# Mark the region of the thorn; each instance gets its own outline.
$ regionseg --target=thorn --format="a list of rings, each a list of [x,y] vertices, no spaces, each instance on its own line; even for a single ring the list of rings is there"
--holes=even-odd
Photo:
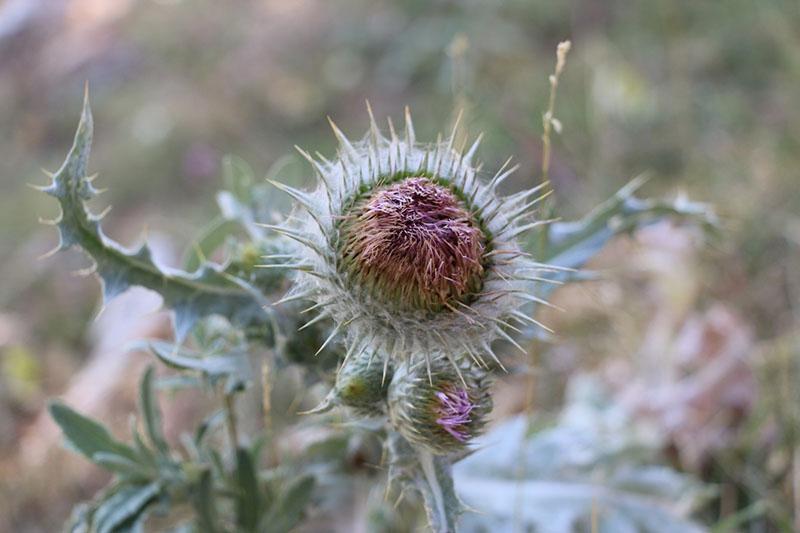
[[[329,313],[323,312],[307,322],[305,324],[298,328],[298,331],[301,331],[306,328],[312,325],[329,317],[331,315],[327,314]]]
[[[95,215],[91,215],[92,220],[96,221],[100,221],[101,220],[111,211],[113,206],[109,205],[100,212],[99,214]]]
[[[59,244],[59,245],[47,252],[37,257],[37,260],[43,260],[51,257],[63,249],[61,244]]]
[[[297,145],[294,145],[295,148],[301,155],[305,159],[312,165],[317,175],[323,183],[329,192],[333,189],[332,188],[325,171],[322,167],[319,161],[315,160],[310,154]],[[317,152],[317,156],[327,164],[330,165],[330,162]]]
[[[458,130],[463,114],[463,109],[459,109],[455,120],[453,126],[452,131],[447,144],[448,152],[452,149],[455,138],[457,134]]]
[[[309,212],[313,216],[315,216],[313,208],[313,201],[309,194],[290,186],[271,179],[266,179],[266,181],[278,189],[286,193],[306,207]]]
[[[349,359],[358,347],[358,355],[364,352],[368,347],[374,338],[374,334],[369,341],[362,341],[361,343],[353,342],[347,351],[341,365],[340,369],[343,368]]]
[[[409,147],[413,146],[416,142],[416,138],[413,124],[412,120],[409,106],[405,106],[404,110],[406,135],[406,141]]]
[[[487,368],[485,362],[483,362],[481,358],[475,354],[473,352],[469,347],[469,345],[462,339],[458,339],[462,347],[476,365],[480,368]]]
[[[334,404],[333,397],[334,391],[332,390],[322,401],[319,405],[309,410],[298,412],[296,413],[302,416],[327,412],[335,407],[335,402]]]
[[[547,272],[545,271],[562,272],[569,272],[574,273],[579,271],[578,269],[551,264],[542,263],[533,261],[528,261],[529,266],[521,267],[520,270],[529,270],[540,271]]]
[[[338,324],[333,330],[317,351],[315,352],[314,356],[317,357],[339,332],[344,324]]]
[[[49,194],[51,191],[52,184],[46,185],[39,185],[28,183],[26,183],[27,186],[32,189],[36,191],[45,193]]]
[[[505,179],[513,173],[519,168],[519,164],[516,164],[509,168],[507,168],[513,159],[512,157],[509,157],[503,164],[492,179],[490,180],[489,185],[490,190],[494,191]]]
[[[47,219],[40,217],[39,217],[38,221],[39,223],[44,225],[55,226],[61,221],[61,217],[59,215],[59,218],[55,219]]]
[[[393,143],[395,143],[399,142],[399,140],[396,133],[391,117],[387,117],[387,120],[390,131],[391,139]]]
[[[390,358],[387,356],[384,361],[382,377],[381,386],[385,385],[388,368]]]
[[[275,225],[259,223],[255,225],[268,229],[292,239],[321,254],[323,253],[319,247],[309,239],[305,237],[299,232]]]
[[[554,285],[564,285],[564,282],[562,281],[536,276],[514,276],[518,279],[525,281],[548,283]]]
[[[508,373],[508,371],[502,363],[496,354],[491,348],[490,342],[484,341],[483,346],[484,351],[489,354],[492,358],[504,372]]]
[[[519,311],[513,311],[512,314],[515,317],[521,322],[528,322],[534,325],[543,329],[549,333],[553,334],[555,333],[553,330],[542,323],[527,315]]]
[[[521,351],[523,354],[527,355],[527,351],[519,344],[508,334],[499,327],[495,327],[495,331],[506,340]]]
[[[373,113],[369,100],[365,100],[365,101],[370,123],[370,130],[373,137],[373,143],[377,146],[381,136],[376,122]]]
[[[258,264],[254,265],[254,268],[272,269],[288,269],[301,271],[308,272],[313,272],[313,265],[302,263],[270,263],[268,264]]]
[[[312,311],[318,308],[325,307],[332,304],[334,301],[334,299],[329,299],[328,301],[322,302],[315,303],[315,304],[300,311],[299,314],[304,314]]]
[[[332,129],[340,144],[348,153],[352,157],[356,158],[358,154],[355,149],[347,138],[334,122],[329,115],[327,118]]]
[[[505,239],[514,239],[520,235],[538,227],[544,226],[550,224],[559,219],[550,219],[546,220],[540,220],[514,228],[512,229],[510,234],[502,237]]]
[[[556,310],[562,312],[566,310],[548,301],[530,294],[523,292],[519,292],[519,297],[526,300],[549,307]]]
[[[463,164],[470,165],[472,158],[476,152],[483,138],[484,133],[480,133],[475,140],[469,149],[462,158]]]
[[[308,291],[301,293],[293,294],[285,296],[272,304],[272,306],[275,306],[295,301],[301,300],[308,299],[315,294],[315,291]]]
[[[505,321],[495,317],[496,318],[492,318],[492,321],[517,333],[522,334],[523,332],[518,328]]]
[[[87,277],[93,274],[97,271],[97,264],[95,263],[90,266],[83,269],[76,270],[71,274],[76,277]]]
[[[429,381],[429,385],[433,387],[432,376],[431,363],[430,359],[429,352],[425,351],[425,361],[427,369],[427,373]]]

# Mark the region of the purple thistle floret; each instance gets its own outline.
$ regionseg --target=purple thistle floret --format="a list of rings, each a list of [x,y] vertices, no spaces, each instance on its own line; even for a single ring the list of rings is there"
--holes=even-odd
[[[453,388],[445,391],[437,391],[435,394],[440,403],[438,413],[440,416],[435,420],[441,427],[456,439],[461,442],[466,442],[470,437],[467,426],[471,421],[470,415],[475,406],[470,400],[466,390],[459,388]]]

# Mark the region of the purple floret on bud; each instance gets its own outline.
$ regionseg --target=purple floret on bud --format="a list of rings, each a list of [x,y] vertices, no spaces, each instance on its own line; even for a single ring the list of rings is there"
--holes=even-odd
[[[436,423],[440,425],[448,433],[461,442],[466,442],[470,437],[468,430],[468,425],[471,421],[470,414],[476,406],[470,400],[467,391],[461,388],[444,391],[437,391],[435,394],[441,404],[439,409],[440,417],[436,419]]]

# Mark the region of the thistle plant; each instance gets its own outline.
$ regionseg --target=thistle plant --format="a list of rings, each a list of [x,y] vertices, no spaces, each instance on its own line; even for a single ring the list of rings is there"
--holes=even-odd
[[[476,158],[481,137],[468,146],[459,144],[458,121],[450,134],[433,142],[418,141],[408,109],[401,134],[390,121],[382,132],[368,106],[369,128],[360,140],[350,140],[331,122],[340,147],[332,160],[300,150],[317,176],[317,186],[309,192],[275,181],[270,183],[294,199],[296,208],[279,224],[263,224],[269,192],[233,163],[243,186],[219,196],[227,220],[242,227],[246,236],[229,235],[229,260],[219,265],[200,258],[192,271],[159,269],[146,246],[130,251],[108,238],[85,202],[97,194],[87,170],[93,124],[87,98],[72,150],[44,191],[58,199],[62,215],[54,222],[62,238],[58,250],[78,246],[91,257],[108,299],[135,284],[159,292],[175,315],[175,343],[145,343],[162,362],[196,379],[191,384],[220,392],[221,410],[211,414],[193,436],[171,444],[163,438],[152,370],[143,379],[141,409],[144,432],[134,423],[131,446],[112,437],[102,426],[57,403],[51,409],[72,447],[115,474],[115,481],[92,502],[77,511],[72,525],[75,531],[125,531],[140,527],[152,513],[174,525],[199,531],[287,531],[310,515],[330,495],[318,488],[332,483],[310,459],[284,466],[266,460],[257,435],[242,435],[237,424],[236,398],[254,381],[253,356],[278,373],[290,367],[304,367],[307,382],[324,381],[331,391],[304,422],[328,426],[327,410],[340,409],[348,424],[336,430],[347,435],[368,432],[382,441],[386,475],[371,478],[390,495],[421,494],[429,526],[437,532],[454,531],[462,511],[450,467],[473,450],[475,438],[485,430],[491,410],[493,376],[504,371],[509,345],[525,352],[527,343],[548,333],[535,314],[557,286],[586,277],[580,267],[615,235],[669,215],[714,223],[708,208],[682,199],[674,203],[639,200],[632,195],[640,182],[634,182],[579,222],[551,222],[548,182],[506,196],[499,190],[516,168],[508,163],[486,178]],[[213,433],[224,426],[228,438],[213,440]],[[187,505],[193,509],[190,517],[172,510]],[[346,449],[330,461],[346,461]],[[546,120],[553,122],[552,103]]]

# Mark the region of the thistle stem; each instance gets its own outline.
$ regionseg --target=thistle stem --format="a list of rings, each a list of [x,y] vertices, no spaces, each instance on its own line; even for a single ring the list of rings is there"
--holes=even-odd
[[[443,518],[447,516],[445,505],[444,495],[436,473],[433,456],[430,452],[421,450],[417,452],[420,465],[426,481],[429,487],[429,493],[430,499],[427,503],[440,519],[439,527],[437,533],[449,533],[446,519]]]
[[[234,394],[223,393],[223,399],[226,421],[226,425],[231,447],[234,452],[238,449],[238,440],[237,419],[235,411],[235,399]]]

